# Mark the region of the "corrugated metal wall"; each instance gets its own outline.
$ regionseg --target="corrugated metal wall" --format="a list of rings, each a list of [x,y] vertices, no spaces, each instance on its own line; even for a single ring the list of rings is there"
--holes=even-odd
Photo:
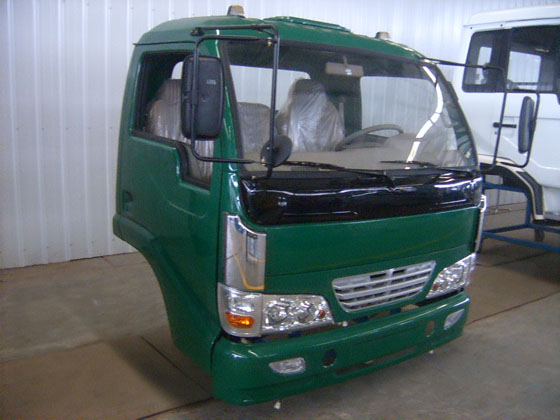
[[[114,210],[114,189],[120,104],[132,45],[146,30],[163,21],[181,17],[224,14],[232,0],[213,0],[206,2],[189,0],[0,0],[0,44],[3,60],[0,72],[0,267],[10,267],[69,260],[130,251],[130,247],[112,235],[111,220]],[[237,1],[243,5],[248,16],[260,18],[270,16],[289,15],[341,24],[360,34],[374,35],[379,30],[390,31],[393,40],[407,44],[430,56],[455,59],[461,36],[461,26],[469,16],[480,11],[524,6],[557,3],[544,0],[477,0],[473,1],[425,0],[397,0],[390,2],[379,0],[348,0],[343,2],[327,0]]]

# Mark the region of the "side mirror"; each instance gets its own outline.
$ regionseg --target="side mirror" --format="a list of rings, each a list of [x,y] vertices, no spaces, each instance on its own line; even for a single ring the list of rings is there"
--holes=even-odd
[[[269,141],[262,147],[260,155],[262,163],[276,167],[280,165],[286,161],[291,154],[293,144],[291,139],[287,136],[284,135],[274,136],[274,146],[272,150],[272,162],[270,162],[271,150],[271,142]]]
[[[220,60],[214,57],[198,57],[198,73],[194,76],[194,59],[192,55],[184,59],[183,66],[181,89],[181,116],[182,132],[185,137],[190,138],[194,130],[196,139],[205,140],[213,140],[220,134],[223,117],[224,99],[224,81],[223,68]]]
[[[528,96],[523,98],[520,114],[518,128],[518,151],[522,154],[530,151],[532,143],[535,126],[534,116],[535,108],[535,103],[533,99]]]

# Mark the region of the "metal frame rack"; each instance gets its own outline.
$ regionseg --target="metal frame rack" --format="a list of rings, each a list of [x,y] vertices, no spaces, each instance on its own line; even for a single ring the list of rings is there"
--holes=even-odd
[[[516,244],[545,250],[560,253],[560,247],[543,243],[545,232],[556,234],[560,234],[560,228],[534,222],[532,216],[532,199],[529,194],[519,188],[498,184],[490,183],[484,180],[484,189],[488,190],[492,189],[522,193],[526,196],[527,200],[524,223],[520,224],[485,230],[483,232],[483,238],[491,238]],[[522,229],[533,229],[535,233],[535,241],[514,238],[501,234],[503,233]]]

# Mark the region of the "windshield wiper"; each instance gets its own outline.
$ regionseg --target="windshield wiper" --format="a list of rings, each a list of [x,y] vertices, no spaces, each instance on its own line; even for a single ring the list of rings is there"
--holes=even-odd
[[[343,172],[353,173],[373,178],[377,178],[384,179],[390,187],[394,187],[394,183],[392,178],[385,173],[385,171],[372,171],[355,169],[347,168],[340,166],[332,164],[315,162],[309,161],[286,161],[281,165],[294,166],[309,167],[328,170]]]
[[[432,168],[437,167],[437,165],[433,163],[429,162],[412,160],[413,161],[403,160],[382,160],[384,161],[380,161],[380,163],[393,163],[406,164],[417,165],[423,167],[427,167]]]
[[[380,163],[395,163],[417,165],[422,169],[426,168],[438,170],[436,171],[441,172],[456,172],[471,173],[476,170],[472,168],[450,167],[440,166],[431,162],[419,161],[395,160],[385,160]]]

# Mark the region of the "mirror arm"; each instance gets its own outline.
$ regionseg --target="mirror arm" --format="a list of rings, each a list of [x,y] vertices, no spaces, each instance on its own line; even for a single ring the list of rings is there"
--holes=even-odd
[[[198,107],[198,83],[197,79],[198,75],[199,59],[199,52],[198,45],[196,45],[194,50],[193,71],[191,83],[191,95],[190,122],[191,131],[190,146],[194,156],[199,159],[196,152],[195,148],[196,140],[196,111]]]
[[[204,162],[219,163],[228,163],[251,164],[260,164],[260,162],[248,159],[234,158],[223,158],[207,157],[199,154],[195,149],[194,145],[192,143],[187,146],[190,148],[193,155],[196,159]]]
[[[271,101],[269,136],[271,144],[269,151],[269,161],[267,173],[267,178],[271,177],[273,169],[273,161],[274,139],[275,116],[276,106],[277,75],[278,71],[279,61],[280,39],[279,38],[277,29],[273,25],[274,36],[273,40],[274,44],[272,78]]]
[[[229,158],[222,158],[206,157],[201,155],[195,150],[196,138],[196,126],[195,121],[198,98],[198,85],[195,80],[198,75],[199,55],[200,55],[199,48],[201,43],[207,40],[221,40],[262,41],[264,38],[252,36],[222,35],[214,34],[204,35],[204,30],[241,30],[246,29],[259,31],[270,35],[269,29],[273,32],[273,39],[268,41],[274,43],[272,86],[270,120],[270,134],[271,144],[269,158],[269,162],[272,162],[274,142],[274,131],[276,100],[276,90],[277,74],[279,63],[280,39],[276,26],[268,24],[250,25],[217,26],[197,27],[191,33],[192,36],[201,36],[195,43],[193,55],[194,60],[193,67],[193,74],[191,90],[193,95],[190,118],[191,124],[191,133],[189,146],[194,157],[199,160],[206,162],[229,163],[237,163],[246,164],[261,163],[249,159]],[[271,176],[273,167],[271,163],[268,164],[267,179]]]
[[[451,61],[432,58],[424,58],[424,62],[425,61],[432,64],[438,64],[456,67],[473,68],[479,68],[485,70],[496,70],[500,72],[505,83],[505,78],[504,69],[500,67],[486,64],[485,65],[466,63],[455,62]]]
[[[486,172],[490,172],[496,167],[497,163],[497,157],[500,143],[504,117],[506,104],[507,100],[507,93],[509,92],[505,88],[504,91],[501,108],[499,121],[498,128],[493,156],[493,160],[491,166],[484,171]]]

